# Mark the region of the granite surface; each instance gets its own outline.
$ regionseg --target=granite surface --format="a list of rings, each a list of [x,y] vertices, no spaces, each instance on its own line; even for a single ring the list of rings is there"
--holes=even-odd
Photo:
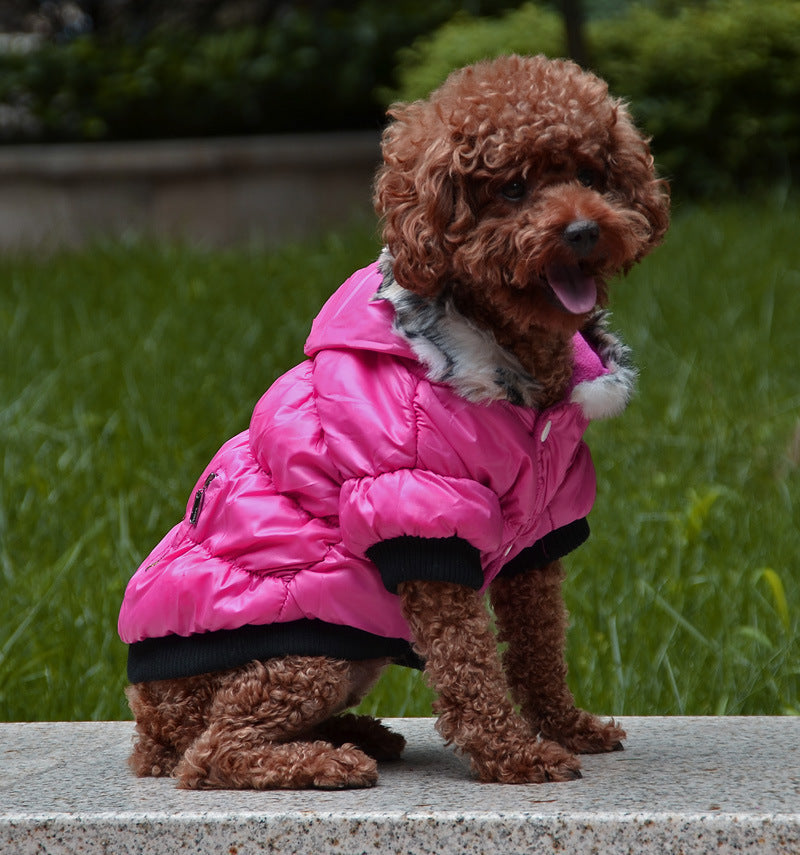
[[[444,746],[429,719],[386,720],[409,740],[402,762],[382,765],[379,785],[373,789],[335,792],[190,792],[178,790],[171,779],[135,779],[124,763],[133,737],[131,722],[0,724],[0,853],[181,853],[332,853],[504,853],[684,853],[800,853],[800,718],[728,718],[624,718],[628,736],[625,752],[583,758],[584,779],[570,783],[518,786],[480,784],[471,779],[466,762]]]

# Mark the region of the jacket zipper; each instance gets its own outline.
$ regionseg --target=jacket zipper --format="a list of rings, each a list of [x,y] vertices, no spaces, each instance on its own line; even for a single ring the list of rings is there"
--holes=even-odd
[[[202,509],[205,493],[207,488],[217,475],[214,471],[207,476],[202,487],[196,492],[192,508],[189,519],[191,525],[196,526]]]

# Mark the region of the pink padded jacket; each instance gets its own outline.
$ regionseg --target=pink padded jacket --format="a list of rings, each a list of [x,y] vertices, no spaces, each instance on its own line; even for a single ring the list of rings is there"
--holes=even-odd
[[[355,659],[385,656],[416,666],[395,588],[403,579],[438,579],[483,589],[499,574],[529,571],[570,551],[589,535],[585,520],[595,497],[594,469],[582,436],[591,418],[616,415],[628,401],[635,372],[627,363],[627,349],[605,331],[601,315],[574,341],[574,377],[565,401],[542,412],[535,407],[537,385],[518,362],[444,300],[431,304],[402,289],[391,278],[391,259],[384,258],[349,278],[319,312],[305,347],[306,360],[277,380],[256,405],[249,428],[224,444],[197,481],[183,519],[155,548],[128,583],[119,619],[119,635],[129,646],[128,674],[132,682],[200,674],[290,652]]]

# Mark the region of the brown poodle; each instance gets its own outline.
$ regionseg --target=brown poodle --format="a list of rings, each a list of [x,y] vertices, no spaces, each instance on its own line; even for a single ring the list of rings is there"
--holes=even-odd
[[[635,129],[624,103],[609,97],[605,83],[570,62],[512,56],[458,70],[427,100],[392,107],[383,140],[384,163],[378,172],[375,199],[394,282],[428,303],[446,298],[488,340],[492,337],[535,381],[539,409],[556,404],[567,394],[573,373],[573,336],[590,327],[607,300],[608,279],[630,268],[660,242],[668,226],[668,191],[656,176],[646,140]],[[626,734],[616,725],[576,708],[567,684],[564,651],[567,618],[560,593],[564,573],[557,557],[525,572],[499,575],[488,588],[498,630],[495,636],[481,590],[452,581],[403,579],[396,587],[416,652],[435,691],[438,732],[469,758],[480,781],[514,783],[572,780],[580,776],[577,754],[618,750]],[[180,787],[259,788],[335,788],[372,786],[377,781],[377,760],[398,758],[405,741],[371,718],[341,713],[364,697],[392,656],[369,659],[300,655],[277,656],[187,677],[137,682],[127,690],[139,734],[130,762],[137,775],[174,775]],[[501,658],[497,640],[507,645]]]

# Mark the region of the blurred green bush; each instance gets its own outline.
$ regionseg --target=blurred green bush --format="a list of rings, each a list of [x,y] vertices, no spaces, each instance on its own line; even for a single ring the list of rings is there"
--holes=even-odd
[[[591,21],[587,27],[592,67],[607,80],[613,93],[628,99],[638,121],[654,139],[654,147],[662,172],[671,178],[677,193],[687,196],[709,196],[751,189],[755,186],[800,176],[800,0],[700,0],[688,3],[663,1],[655,6],[633,5],[624,14]],[[399,54],[399,87],[386,95],[403,100],[421,97],[443,80],[448,70],[476,60],[511,51],[559,56],[565,53],[564,35],[558,15],[531,3],[490,22],[462,15]]]
[[[46,44],[28,52],[0,51],[0,140],[15,142],[153,138],[380,127],[386,101],[422,97],[458,65],[506,52],[566,54],[562,17],[546,7],[529,3],[500,17],[482,18],[461,12],[447,22],[453,9],[465,5],[442,0],[389,4],[364,0],[345,9],[329,9],[322,18],[298,7],[269,25],[201,34],[162,28],[131,41],[82,37],[65,44]],[[594,17],[587,29],[592,67],[608,80],[613,92],[628,99],[639,122],[653,138],[658,162],[679,195],[701,197],[741,191],[800,175],[800,0],[656,0],[625,5],[623,13]],[[469,5],[478,13],[508,8],[513,3],[476,1]]]
[[[640,7],[618,22],[597,22],[593,34],[598,70],[609,82],[613,90],[630,100],[640,122],[654,138],[661,165],[683,194],[697,195],[746,190],[756,183],[800,176],[800,2],[796,0],[715,0],[699,6],[680,7],[676,15],[664,16]]]
[[[161,23],[149,29],[119,27],[25,50],[0,48],[0,141],[60,141],[221,135],[379,127],[385,110],[378,96],[379,87],[393,79],[396,50],[449,19],[463,4],[453,0],[402,0],[388,4],[380,0],[353,0],[341,3],[285,3],[265,24],[197,31],[188,25]],[[467,4],[477,14],[493,14],[520,4],[520,0],[474,0]]]
[[[186,32],[155,32],[134,43],[102,41],[87,35],[62,46],[48,44],[25,55],[0,57],[0,101],[34,117],[26,128],[6,126],[6,139],[30,137],[46,141],[111,139],[247,133],[256,131],[317,130],[332,126],[360,125],[377,111],[370,94],[375,82],[373,67],[380,47],[375,30],[365,20],[363,28],[342,39],[335,24],[319,32],[312,32],[310,18],[298,12],[279,26],[226,31],[199,35]]]

